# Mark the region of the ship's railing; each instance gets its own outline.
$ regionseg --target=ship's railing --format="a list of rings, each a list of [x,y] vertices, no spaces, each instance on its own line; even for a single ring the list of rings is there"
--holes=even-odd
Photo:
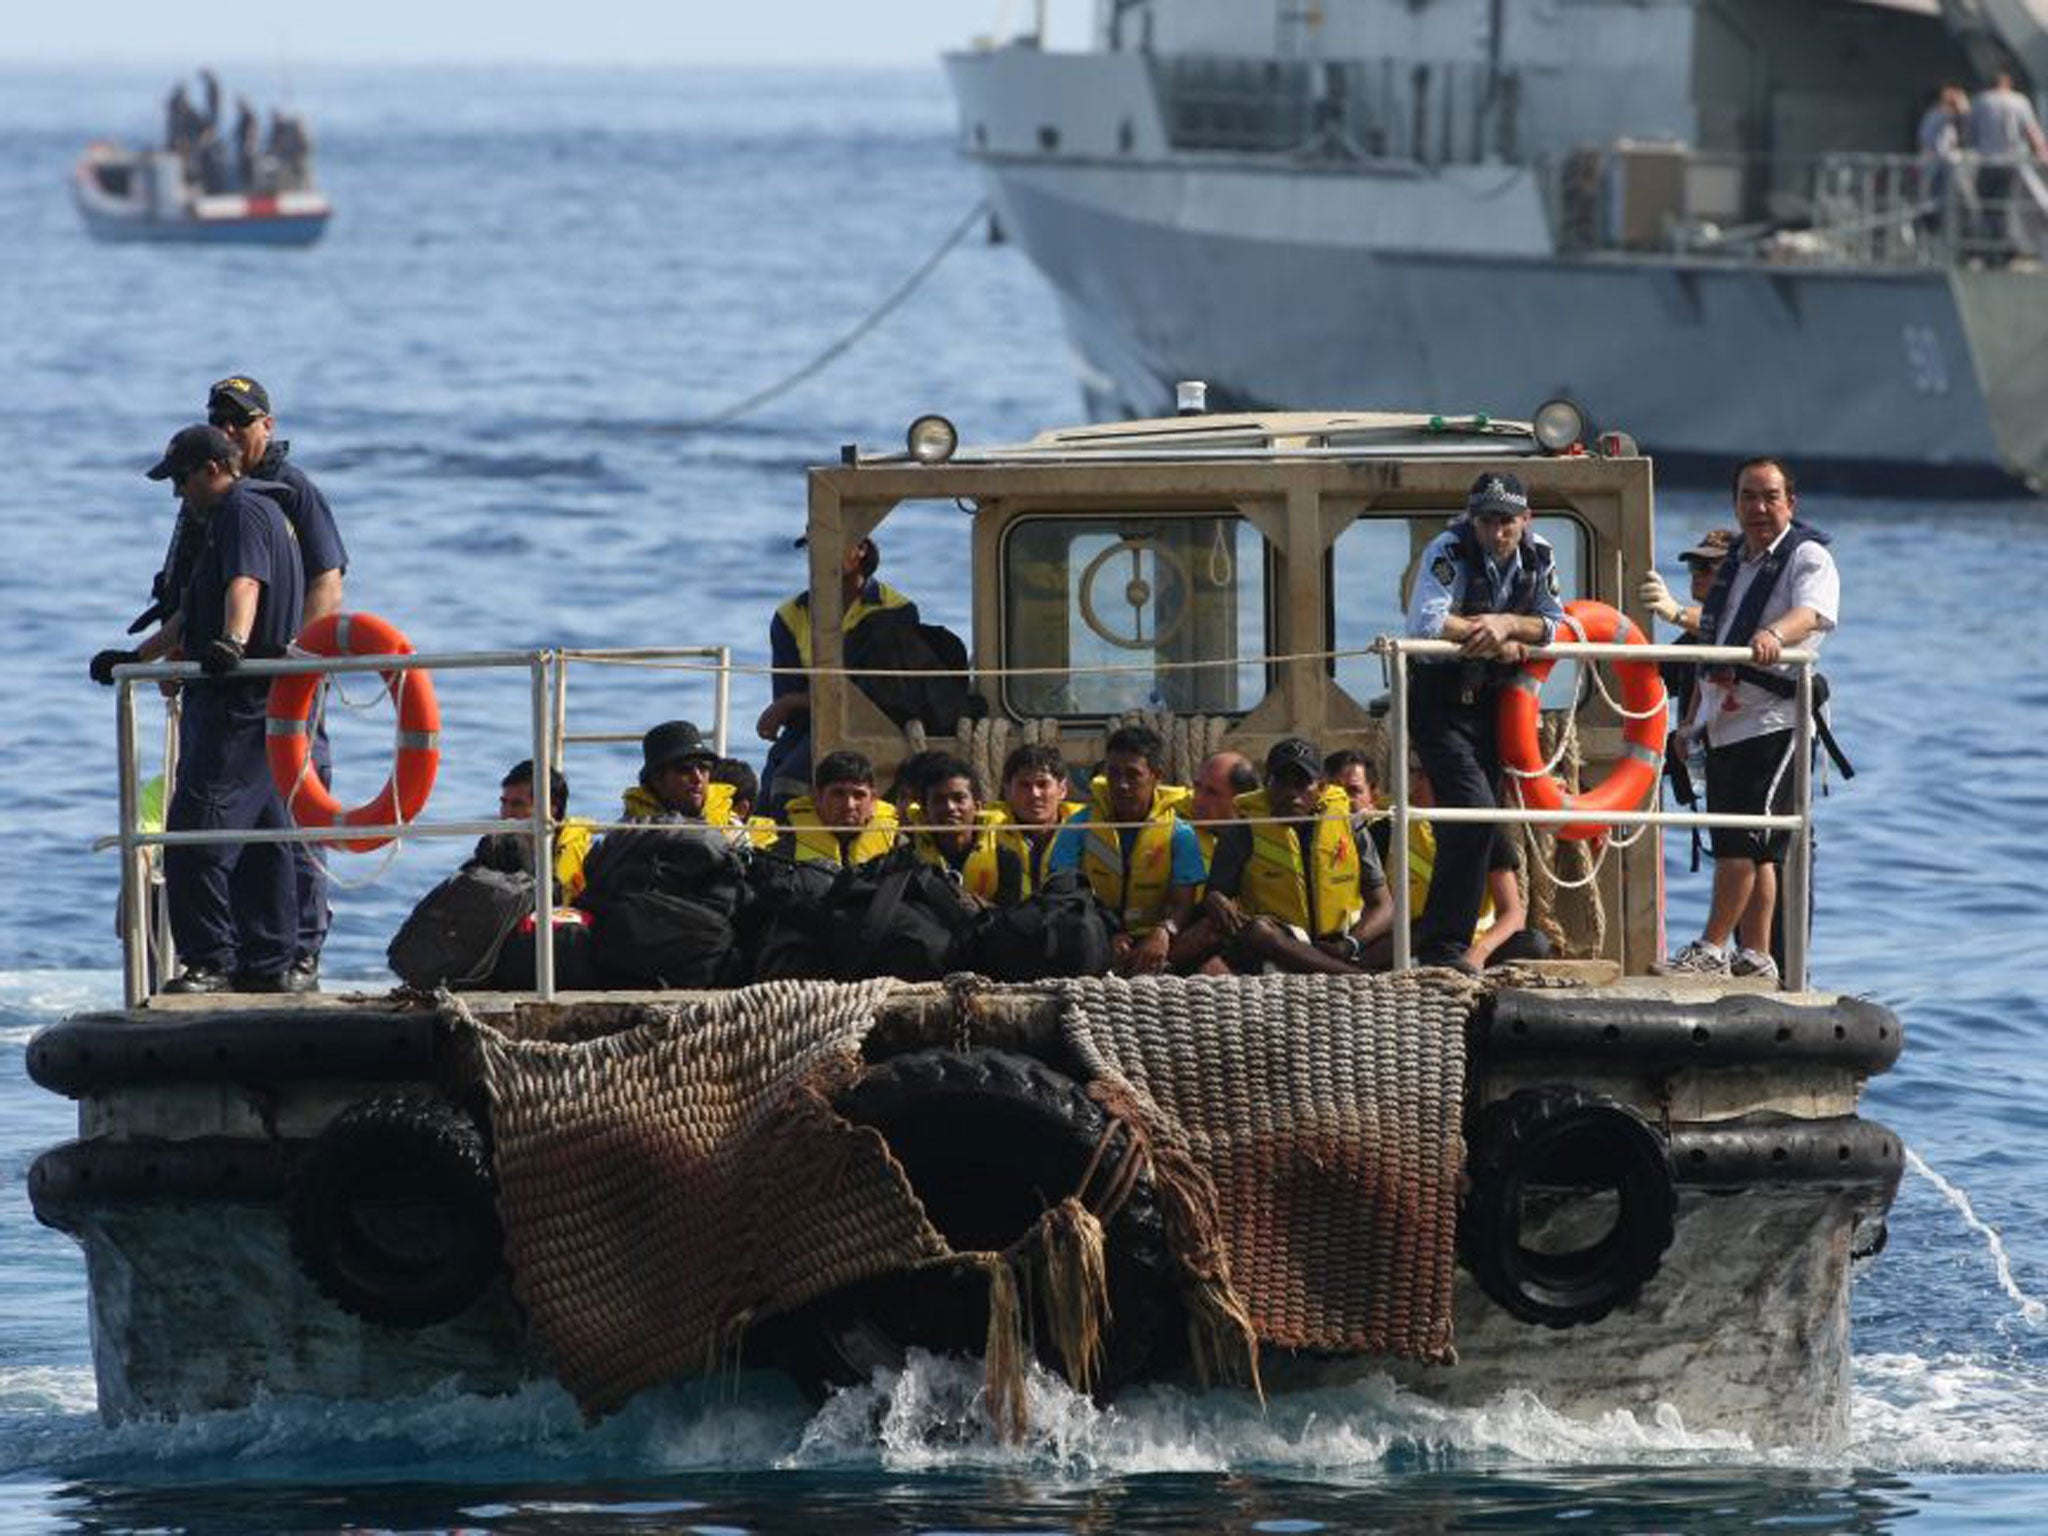
[[[194,844],[329,843],[341,836],[333,828],[293,828],[233,832],[149,830],[144,815],[138,689],[153,683],[204,681],[195,663],[132,664],[115,670],[121,832],[99,845],[119,847],[121,864],[120,920],[125,1004],[136,1007],[153,993],[152,972],[165,977],[176,967],[158,848]],[[643,731],[568,730],[567,702],[570,665],[710,670],[714,675],[713,744],[723,756],[729,737],[732,650],[725,646],[420,654],[397,657],[295,658],[244,662],[237,675],[256,678],[311,674],[335,675],[525,669],[530,677],[530,761],[560,767],[569,745],[639,742]],[[352,838],[442,838],[517,833],[547,853],[533,868],[552,868],[553,836],[547,794],[535,793],[535,816],[528,822],[492,818],[413,822],[347,828]],[[168,710],[162,776],[164,808],[167,812],[176,775],[178,696],[173,696]],[[553,948],[537,943],[536,974],[544,996],[553,996]],[[550,932],[554,905],[551,881],[538,880],[538,932]]]
[[[1812,652],[1788,650],[1782,659],[1797,668],[1793,811],[1780,815],[1742,815],[1723,812],[1536,810],[1518,804],[1484,809],[1416,806],[1410,794],[1409,658],[1458,655],[1452,643],[1388,636],[1363,649],[1320,653],[1316,660],[1379,655],[1388,669],[1392,838],[1388,868],[1405,871],[1414,820],[1553,826],[1596,821],[1618,827],[1737,828],[1794,832],[1779,898],[1785,920],[1785,984],[1797,991],[1807,982],[1807,938],[1803,918],[1810,879],[1811,779],[1814,707]],[[156,848],[197,845],[324,844],[341,839],[451,838],[510,833],[528,840],[534,871],[554,869],[555,822],[547,794],[535,792],[531,819],[476,818],[349,826],[232,830],[146,830],[141,812],[142,782],[138,690],[149,683],[203,681],[206,675],[193,663],[128,664],[115,669],[120,832],[100,845],[119,847],[121,866],[120,922],[125,1005],[139,1007],[152,996],[151,901]],[[767,672],[765,667],[735,664],[724,647],[604,651],[543,650],[247,661],[237,674],[250,680],[283,676],[525,669],[529,685],[529,756],[535,764],[560,764],[566,743],[638,741],[638,733],[567,731],[566,682],[568,662],[715,671],[718,690],[717,742],[724,744],[731,673]],[[1539,653],[1561,659],[1740,664],[1752,659],[1747,647],[1627,645],[1559,641]],[[1389,878],[1395,909],[1392,937],[1396,970],[1411,965],[1409,889],[1405,878]],[[551,935],[557,903],[551,879],[535,879],[535,934]],[[545,1001],[555,996],[553,944],[535,942],[535,991]],[[167,933],[160,933],[155,968],[167,975],[171,960]],[[1299,657],[1251,657],[1236,660],[1272,664]],[[977,669],[970,676],[1046,669]],[[1129,671],[1127,666],[1075,670]],[[930,677],[932,670],[899,675]]]
[[[1540,810],[1517,804],[1495,808],[1415,807],[1410,792],[1409,658],[1452,658],[1461,654],[1459,646],[1447,641],[1384,637],[1374,647],[1389,658],[1389,757],[1392,827],[1389,870],[1406,870],[1412,821],[1559,826],[1593,822],[1618,827],[1729,828],[1793,833],[1778,893],[1778,909],[1784,916],[1784,985],[1794,991],[1806,988],[1808,971],[1807,894],[1811,880],[1812,770],[1814,750],[1814,652],[1798,649],[1784,650],[1782,661],[1796,668],[1795,727],[1790,766],[1793,776],[1792,810],[1784,814],[1747,815],[1709,810],[1705,812]],[[1558,642],[1531,654],[1586,660],[1696,663],[1703,666],[1754,664],[1749,647]],[[1395,904],[1392,934],[1394,969],[1410,966],[1411,906],[1407,880],[1389,877]]]
[[[1394,57],[1329,61],[1258,59],[1224,55],[1151,55],[1152,78],[1170,143],[1176,150],[1278,153],[1435,166],[1515,158],[1519,76],[1467,61],[1435,61]]]
[[[1569,252],[1656,252],[1792,265],[1848,267],[1946,267],[1963,264],[2002,264],[2015,255],[2048,255],[2048,186],[2033,163],[1964,153],[1946,157],[1837,151],[1811,157],[1770,157],[1694,149],[1677,143],[1623,142],[1577,149],[1542,172],[1558,247]]]
[[[1948,157],[1837,153],[1821,156],[1815,175],[1812,231],[1830,259],[1856,265],[1949,265],[1959,262],[1999,263],[2018,253],[2040,255],[2048,222],[2048,196],[2030,160],[1963,153]]]

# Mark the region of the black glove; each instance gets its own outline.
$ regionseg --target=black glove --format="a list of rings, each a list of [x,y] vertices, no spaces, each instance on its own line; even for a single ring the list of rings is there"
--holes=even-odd
[[[118,666],[139,662],[142,658],[137,650],[107,649],[96,653],[89,663],[89,675],[94,682],[104,686],[110,686],[114,683],[113,669]]]
[[[202,669],[208,676],[220,676],[233,672],[241,663],[246,653],[244,643],[227,637],[221,637],[210,641],[197,658]]]

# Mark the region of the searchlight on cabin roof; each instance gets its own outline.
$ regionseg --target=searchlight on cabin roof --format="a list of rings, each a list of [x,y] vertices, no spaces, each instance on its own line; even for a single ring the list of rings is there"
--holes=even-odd
[[[942,415],[928,414],[915,418],[906,432],[906,446],[910,457],[918,463],[932,465],[945,463],[953,457],[959,442],[958,432],[953,423]]]
[[[1588,420],[1582,409],[1569,399],[1559,397],[1547,401],[1538,407],[1531,420],[1532,431],[1540,447],[1548,454],[1562,454],[1583,443]]]

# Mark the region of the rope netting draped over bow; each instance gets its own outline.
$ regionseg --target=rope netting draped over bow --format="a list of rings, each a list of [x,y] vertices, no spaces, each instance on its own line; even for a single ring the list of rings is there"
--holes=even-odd
[[[446,1004],[475,1042],[490,1101],[500,1207],[514,1289],[555,1372],[591,1416],[612,1411],[645,1386],[719,1369],[750,1325],[864,1278],[941,1264],[984,1272],[990,1285],[990,1412],[1014,1429],[1023,1404],[1017,1289],[1039,1294],[1067,1360],[1089,1359],[1100,1326],[1100,1231],[1086,1203],[1100,1191],[1050,1189],[1032,1239],[1000,1254],[953,1253],[879,1133],[841,1118],[832,1105],[862,1074],[861,1045],[886,1009],[946,1013],[941,1045],[996,1043],[1026,1014],[1047,1019],[1119,1134],[1129,1137],[1158,1192],[1196,1361],[1205,1376],[1257,1384],[1257,1343],[1449,1362],[1465,1028],[1482,989],[1464,978],[1429,975],[1098,980],[976,989],[970,1006],[942,988],[784,981],[647,1008],[629,1028],[586,1040],[513,1038]]]

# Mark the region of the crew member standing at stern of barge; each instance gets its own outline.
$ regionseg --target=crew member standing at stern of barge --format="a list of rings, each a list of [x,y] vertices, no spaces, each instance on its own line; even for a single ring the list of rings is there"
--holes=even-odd
[[[1739,814],[1783,814],[1791,808],[1797,687],[1792,669],[1778,664],[1785,649],[1817,648],[1839,619],[1840,579],[1823,532],[1797,520],[1794,478],[1781,461],[1764,456],[1741,464],[1735,479],[1735,503],[1743,541],[1725,556],[1701,610],[1697,632],[1711,644],[1749,647],[1755,665],[1710,668],[1704,682],[1708,810]],[[1681,973],[1778,977],[1778,967],[1769,952],[1779,873],[1790,834],[1717,827],[1710,830],[1715,873],[1706,931],[1669,961],[1666,969]]]
[[[1411,673],[1413,740],[1440,806],[1493,807],[1500,805],[1501,768],[1496,736],[1497,690],[1526,658],[1527,647],[1549,644],[1563,618],[1554,553],[1549,543],[1531,531],[1527,490],[1514,474],[1489,471],[1472,483],[1463,515],[1426,547],[1409,603],[1406,629],[1410,637],[1458,643],[1460,656],[1416,660]],[[1436,828],[1438,854],[1429,894],[1414,933],[1416,963],[1471,970],[1466,956],[1485,895],[1489,847],[1497,829],[1485,823],[1445,823]]]
[[[288,460],[290,442],[276,436],[269,396],[261,383],[246,375],[231,375],[209,386],[206,418],[239,448],[249,480],[264,483],[265,494],[278,503],[296,540],[304,578],[304,599],[300,627],[342,609],[348,557],[328,501],[302,469]],[[296,950],[291,970],[296,990],[317,990],[320,958],[331,919],[323,857],[312,844],[291,845],[300,908]],[[312,765],[322,784],[332,788],[331,755],[322,707],[311,746]]]
[[[187,686],[180,719],[178,776],[165,824],[170,831],[282,829],[290,824],[265,758],[267,680],[236,677],[244,656],[280,656],[298,629],[304,598],[301,558],[290,526],[277,503],[242,481],[240,452],[227,435],[211,425],[194,425],[178,432],[148,477],[165,481],[206,524],[204,540],[182,603],[184,651],[206,674]],[[185,970],[165,986],[169,992],[293,991],[290,969],[297,949],[299,910],[290,848],[280,843],[174,845],[165,850],[165,880],[171,926]]]

